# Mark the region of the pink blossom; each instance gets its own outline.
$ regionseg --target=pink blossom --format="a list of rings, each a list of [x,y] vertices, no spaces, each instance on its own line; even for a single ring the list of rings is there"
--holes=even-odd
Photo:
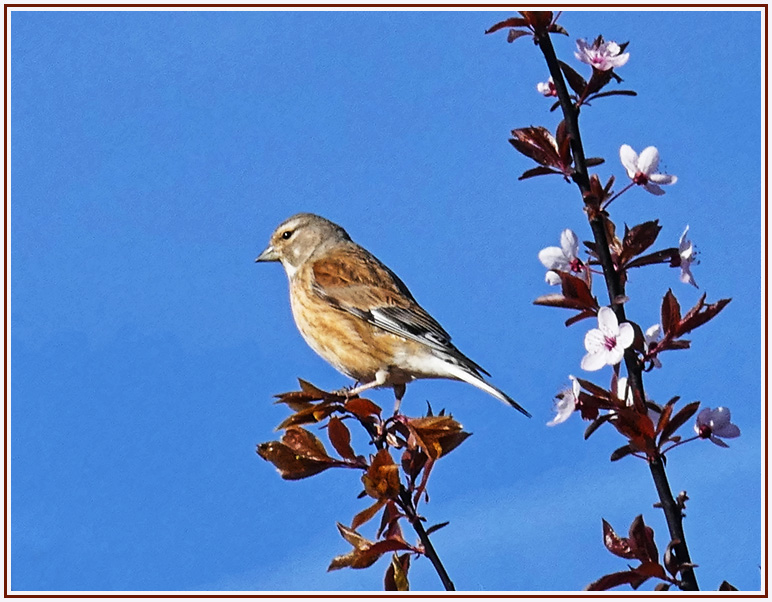
[[[580,384],[574,376],[568,375],[572,382],[572,387],[563,389],[556,395],[554,407],[556,415],[551,421],[547,423],[547,426],[553,426],[565,422],[577,408],[580,391]]]
[[[696,259],[697,253],[695,247],[691,241],[686,238],[689,228],[688,224],[679,240],[679,253],[681,260],[680,266],[681,270],[680,278],[681,282],[691,284],[698,288],[694,278],[691,272],[691,263],[700,264]]]
[[[569,229],[565,229],[561,234],[561,247],[554,246],[545,248],[539,252],[538,257],[541,262],[548,270],[544,280],[551,285],[556,285],[561,283],[560,275],[556,272],[565,272],[573,275],[587,278],[588,274],[588,268],[578,257],[578,239],[575,233]]]
[[[557,93],[555,85],[552,77],[548,77],[550,78],[545,82],[541,82],[537,83],[536,88],[539,93],[546,97],[556,97]]]
[[[605,42],[599,37],[591,46],[585,39],[578,39],[576,43],[577,47],[575,55],[578,60],[591,66],[598,71],[606,71],[625,65],[630,57],[629,53],[622,53],[622,50],[618,43],[611,41]]]
[[[624,350],[632,345],[634,337],[634,330],[631,324],[627,322],[620,324],[613,310],[608,307],[602,307],[598,312],[598,327],[587,332],[584,343],[587,351],[581,362],[582,369],[589,371],[596,371],[606,365],[615,365],[620,363],[624,355]]]
[[[719,407],[714,410],[707,408],[703,409],[697,416],[694,429],[700,438],[709,439],[715,444],[725,448],[730,447],[718,437],[729,438],[733,438],[737,437],[741,434],[739,427],[731,423],[731,418],[730,409],[723,407]]]
[[[647,355],[657,344],[661,338],[661,328],[659,324],[655,324],[647,329],[644,334],[644,350]],[[658,357],[655,355],[649,358],[655,368],[661,368],[662,366],[661,362]]]
[[[647,191],[655,195],[661,195],[665,194],[660,185],[674,184],[677,180],[676,176],[665,174],[655,173],[659,163],[659,154],[656,147],[650,146],[644,149],[639,156],[629,145],[625,144],[620,147],[620,159],[633,183],[643,186]]]

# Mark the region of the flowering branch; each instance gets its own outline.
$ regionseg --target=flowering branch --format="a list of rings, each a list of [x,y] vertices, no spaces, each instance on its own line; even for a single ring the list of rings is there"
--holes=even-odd
[[[623,304],[625,291],[611,256],[604,215],[600,209],[597,199],[593,198],[578,122],[579,108],[574,106],[566,87],[560,65],[547,30],[536,32],[535,39],[545,58],[558,96],[570,142],[574,163],[572,178],[579,188],[584,199],[599,261],[603,271],[611,306],[619,323],[627,321]],[[672,541],[677,541],[674,548],[679,565],[688,565],[691,561],[683,529],[682,513],[673,496],[667,477],[662,456],[658,453],[649,457],[649,466],[666,519]],[[624,359],[635,406],[642,410],[645,398],[642,377],[642,367],[632,346],[625,350]],[[685,590],[699,590],[694,572],[690,565],[681,570],[681,587]]]

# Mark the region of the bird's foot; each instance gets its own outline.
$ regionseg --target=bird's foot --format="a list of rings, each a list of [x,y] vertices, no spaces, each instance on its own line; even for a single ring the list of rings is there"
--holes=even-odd
[[[359,384],[358,382],[353,385],[349,386],[345,386],[340,389],[336,390],[332,392],[334,395],[338,395],[347,399],[358,397],[358,393],[356,390]]]

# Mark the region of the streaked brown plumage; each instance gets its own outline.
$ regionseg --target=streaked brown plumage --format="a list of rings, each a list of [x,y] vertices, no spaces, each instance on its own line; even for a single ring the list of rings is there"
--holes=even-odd
[[[374,387],[392,386],[399,404],[408,382],[423,378],[445,378],[464,381],[511,405],[526,415],[531,416],[510,397],[483,379],[484,370],[457,349],[442,326],[418,304],[406,286],[392,271],[366,250],[352,241],[343,228],[317,215],[302,213],[288,218],[273,232],[268,246],[255,261],[281,261],[289,278],[292,312],[300,332],[311,347],[339,371],[361,383],[348,392],[353,395]]]

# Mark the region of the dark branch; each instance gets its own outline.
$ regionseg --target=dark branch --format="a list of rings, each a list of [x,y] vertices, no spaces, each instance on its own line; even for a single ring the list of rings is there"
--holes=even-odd
[[[537,37],[537,42],[544,56],[555,85],[570,141],[574,163],[574,172],[572,178],[579,188],[584,198],[590,191],[590,180],[578,124],[579,110],[571,101],[555,51],[548,32]],[[625,310],[621,301],[624,297],[624,288],[611,256],[604,221],[605,217],[599,210],[588,210],[588,216],[595,241],[600,263],[603,269],[607,289],[611,305],[620,323],[626,321]],[[649,466],[665,515],[671,538],[680,542],[674,547],[679,563],[691,563],[682,525],[682,514],[673,497],[666,474],[662,457],[659,455],[649,461]],[[642,404],[645,399],[642,377],[642,366],[633,350],[629,347],[625,352],[624,359],[628,374],[628,379],[636,404]],[[693,568],[683,568],[682,575],[681,589],[694,591],[699,590]]]

